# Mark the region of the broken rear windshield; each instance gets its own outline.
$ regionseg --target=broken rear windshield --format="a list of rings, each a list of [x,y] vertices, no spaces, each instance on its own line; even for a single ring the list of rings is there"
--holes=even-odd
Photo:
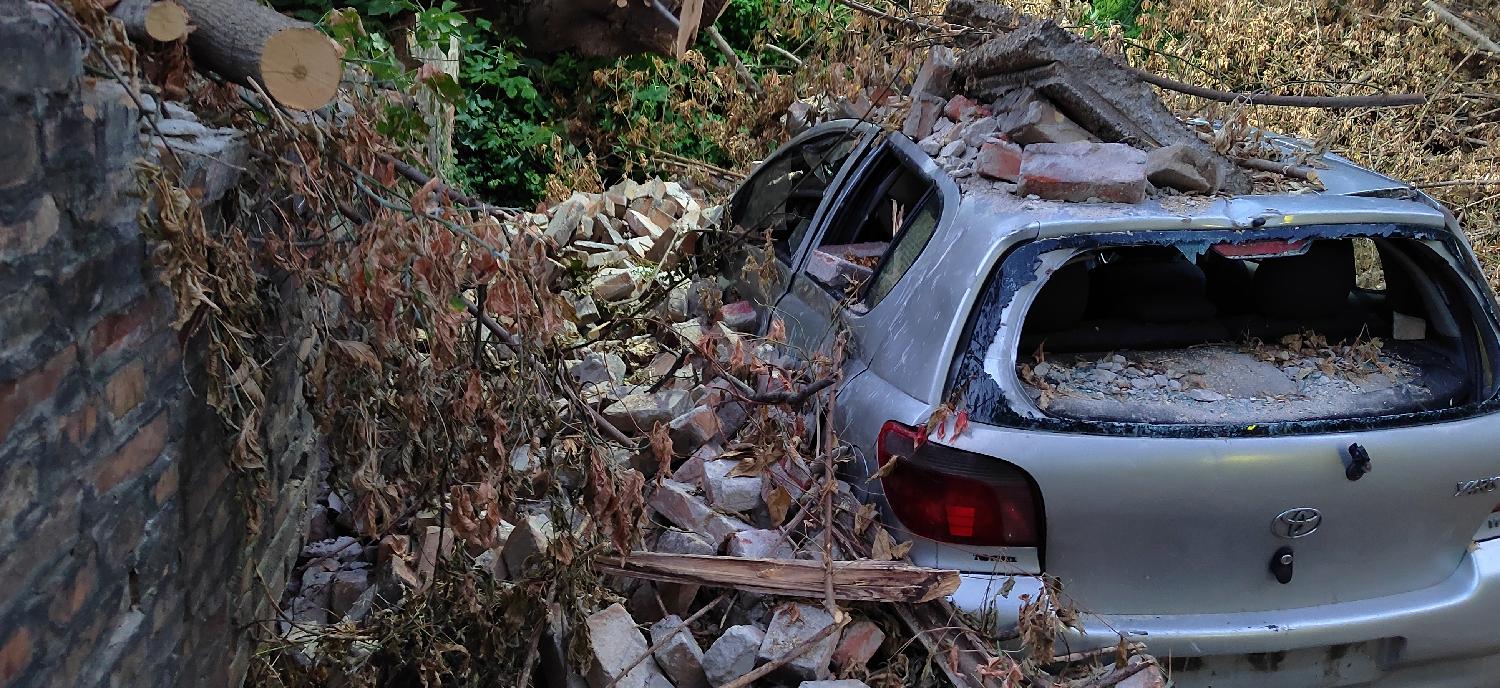
[[[1246,233],[1203,231],[1085,235],[1033,242],[1017,249],[1001,263],[982,295],[954,368],[953,384],[973,419],[994,424],[1041,423],[1096,425],[1265,427],[1314,421],[1358,421],[1456,409],[1492,396],[1493,329],[1470,284],[1443,255],[1464,255],[1432,229],[1364,224],[1292,227]]]

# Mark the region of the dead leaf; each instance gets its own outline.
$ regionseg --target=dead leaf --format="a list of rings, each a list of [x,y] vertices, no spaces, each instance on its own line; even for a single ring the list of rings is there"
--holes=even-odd
[[[871,559],[878,561],[889,561],[895,558],[893,555],[896,544],[894,539],[884,527],[879,527],[876,532],[873,541]]]
[[[969,417],[966,410],[961,410],[956,414],[952,431],[952,437],[956,438],[965,432],[968,426],[969,421]]]
[[[854,530],[856,535],[863,535],[865,532],[875,520],[876,516],[876,509],[873,504],[865,503],[860,506],[855,515],[855,523]]]
[[[673,445],[668,424],[663,422],[657,422],[653,428],[649,436],[651,448],[657,459],[659,468],[658,473],[659,478],[669,477],[673,455]]]
[[[789,493],[783,488],[775,485],[766,496],[765,500],[772,526],[780,526],[784,521],[792,503],[792,499]]]
[[[892,456],[886,463],[882,464],[878,470],[866,481],[872,481],[886,477],[894,471],[900,462],[900,457]]]
[[[377,372],[381,370],[381,365],[378,357],[372,348],[367,343],[350,340],[335,340],[335,345],[339,351],[358,363],[362,363]]]

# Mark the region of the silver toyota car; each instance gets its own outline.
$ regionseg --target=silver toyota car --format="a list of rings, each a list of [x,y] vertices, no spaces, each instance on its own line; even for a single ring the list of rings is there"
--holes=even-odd
[[[841,331],[849,343],[833,421],[854,450],[848,478],[912,546],[913,561],[964,572],[953,602],[1006,628],[1045,578],[1060,581],[1063,599],[1082,613],[1082,627],[1059,638],[1069,652],[1114,645],[1125,635],[1162,660],[1179,686],[1500,685],[1500,475],[1497,308],[1482,272],[1452,214],[1411,187],[1326,154],[1319,163],[1322,189],[1227,198],[1166,196],[1137,204],[1059,202],[1023,197],[987,180],[950,178],[908,138],[848,120],[805,131],[765,161],[729,205],[735,228],[770,237],[758,273],[736,287],[760,308],[763,328],[778,319],[792,347],[827,351]]]

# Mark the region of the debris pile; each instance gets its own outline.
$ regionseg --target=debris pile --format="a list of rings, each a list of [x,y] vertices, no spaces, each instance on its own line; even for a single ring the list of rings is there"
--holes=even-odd
[[[543,237],[562,268],[558,295],[570,304],[580,333],[561,364],[603,438],[588,445],[560,435],[510,448],[508,474],[517,478],[515,497],[503,511],[470,508],[493,500],[492,492],[447,501],[416,513],[395,532],[361,541],[336,489],[316,507],[308,546],[282,601],[281,637],[308,666],[352,666],[374,648],[342,641],[368,623],[447,589],[456,573],[501,590],[538,590],[585,567],[603,583],[594,600],[549,601],[545,632],[530,640],[536,677],[553,686],[859,686],[904,683],[910,641],[937,657],[961,654],[961,660],[939,662],[956,685],[975,685],[982,672],[1020,672],[1019,666],[945,600],[959,586],[958,572],[918,567],[904,561],[909,544],[879,521],[873,506],[859,503],[852,486],[837,477],[848,452],[822,446],[819,407],[837,381],[837,361],[800,361],[777,342],[776,326],[766,339],[755,338],[756,312],[747,302],[722,304],[723,277],[688,278],[681,269],[716,222],[720,211],[677,182],[622,182],[601,193],[576,193],[542,213],[523,214],[514,221],[518,234]],[[1033,627],[1063,631],[1058,605],[1034,604]],[[640,311],[650,313],[647,333],[607,328]],[[1094,664],[1050,668],[1103,676],[1114,670]]]
[[[1379,338],[1332,345],[1316,333],[1289,334],[1273,344],[1260,342],[1209,344],[1179,349],[1078,354],[1050,354],[1044,361],[1018,363],[1017,374],[1040,409],[1060,416],[1162,422],[1219,421],[1228,418],[1244,418],[1262,422],[1347,416],[1371,410],[1386,410],[1436,396],[1435,391],[1424,384],[1423,365],[1411,360],[1419,357],[1416,350],[1389,345]]]
[[[1050,22],[1010,17],[980,17],[986,25],[1007,25],[999,36],[958,54],[943,44],[932,48],[905,97],[884,89],[839,103],[830,115],[894,123],[966,190],[992,190],[1051,200],[1134,203],[1164,193],[1207,195],[1249,193],[1252,181],[1230,156],[1220,152],[1222,135],[1206,124],[1191,126],[1179,120],[1134,72],[1088,42]],[[815,103],[796,102],[788,114],[788,124],[795,130],[811,122]],[[951,3],[949,21],[979,21],[963,11],[976,3]]]

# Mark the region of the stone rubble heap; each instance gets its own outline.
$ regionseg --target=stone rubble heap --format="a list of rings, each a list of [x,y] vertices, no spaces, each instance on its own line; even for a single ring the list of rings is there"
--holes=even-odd
[[[1301,335],[1292,335],[1277,343],[1200,345],[1189,349],[1154,351],[1123,351],[1100,354],[1055,354],[1043,362],[1020,362],[1016,374],[1026,384],[1033,399],[1048,404],[1060,398],[1112,399],[1128,404],[1216,404],[1220,402],[1243,402],[1267,408],[1290,401],[1318,401],[1397,388],[1420,390],[1418,368],[1385,350],[1378,340],[1355,345],[1344,344],[1316,347],[1298,346]]]
[[[612,470],[644,474],[645,525],[637,541],[642,552],[821,562],[827,529],[819,512],[790,522],[804,493],[817,506],[818,472],[796,455],[760,465],[753,445],[741,438],[758,423],[789,427],[800,419],[793,408],[755,402],[753,396],[801,387],[793,360],[773,344],[751,338],[757,315],[746,301],[719,305],[720,281],[701,279],[674,289],[655,313],[663,336],[603,339],[579,350],[566,369],[582,396],[616,432],[638,444],[632,449],[617,443],[599,446]],[[715,688],[804,649],[753,685],[858,688],[877,654],[894,650],[881,626],[857,610],[835,619],[821,603],[754,593],[732,594],[727,605],[679,630],[681,623],[725,589],[620,577],[611,584],[615,595],[576,628],[554,618],[552,634],[540,640],[538,676],[549,686]],[[393,607],[431,587],[447,561],[461,560],[473,573],[505,586],[554,575],[566,535],[585,539],[593,517],[573,500],[560,515],[549,493],[584,494],[590,480],[579,471],[548,472],[545,447],[519,446],[510,452],[510,467],[529,487],[514,517],[499,522],[492,547],[475,549],[443,525],[442,513],[429,508],[412,518],[405,533],[387,535],[377,542],[358,542],[341,494],[328,491],[314,508],[308,542],[283,600],[282,637],[307,644],[306,661],[314,661],[317,634],[336,624],[358,624],[377,610]],[[582,267],[562,296],[572,304],[579,330],[633,304],[664,266],[689,254],[718,214],[677,183],[653,180],[642,183],[625,181],[600,194],[577,193],[547,210],[520,219],[553,242],[559,262]],[[852,551],[873,541],[880,527],[856,501],[847,482],[835,481],[836,520],[845,533],[861,533],[865,543],[838,540],[831,551],[836,559],[858,559]],[[705,365],[677,365],[677,351],[717,357],[719,370],[730,370],[736,353],[767,364],[746,383]],[[567,662],[569,642],[579,632],[587,635],[591,652],[586,667]],[[673,460],[664,465],[651,441],[665,434]]]

